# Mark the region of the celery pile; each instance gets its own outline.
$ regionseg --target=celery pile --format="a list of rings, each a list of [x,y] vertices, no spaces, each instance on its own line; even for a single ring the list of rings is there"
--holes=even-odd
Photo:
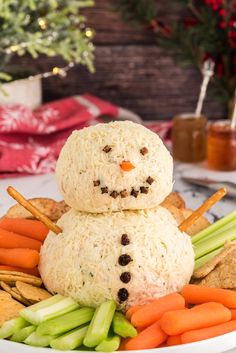
[[[21,310],[19,318],[5,322],[0,329],[0,338],[7,338],[14,342],[18,342],[37,347],[50,347],[54,349],[67,351],[82,348],[87,348],[100,352],[111,352],[117,350],[120,345],[121,337],[136,337],[137,331],[121,312],[116,311],[116,303],[112,300],[106,301],[96,308],[85,307],[81,308],[72,298],[67,298],[61,295],[55,295],[55,296]]]
[[[221,251],[226,241],[236,242],[236,210],[235,210],[216,222],[192,237],[192,244],[194,245],[195,255],[195,270],[201,266],[205,263],[210,260]]]

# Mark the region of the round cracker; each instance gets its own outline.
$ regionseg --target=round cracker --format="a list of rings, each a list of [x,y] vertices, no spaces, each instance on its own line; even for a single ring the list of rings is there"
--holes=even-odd
[[[16,271],[0,270],[0,274],[4,274],[3,275],[7,274],[14,275],[18,276],[31,278],[35,279],[39,279],[40,278],[33,275],[28,274],[23,272],[17,271]]]
[[[34,301],[38,302],[49,298],[50,296],[51,298],[51,294],[45,290],[20,281],[17,281],[16,283],[16,287],[19,291],[22,296],[26,299],[30,301]]]
[[[19,275],[15,275],[8,272],[7,274],[1,274],[0,272],[0,281],[2,281],[6,283],[11,285],[15,285],[15,282],[18,281],[24,282],[39,287],[42,285],[42,281],[40,278],[32,276],[30,277],[27,276],[27,277]]]
[[[17,300],[27,306],[31,305],[31,303],[24,298],[21,294],[17,293],[13,290],[12,289],[10,286],[2,281],[1,280],[0,284],[3,289],[8,293],[12,296],[11,297]]]

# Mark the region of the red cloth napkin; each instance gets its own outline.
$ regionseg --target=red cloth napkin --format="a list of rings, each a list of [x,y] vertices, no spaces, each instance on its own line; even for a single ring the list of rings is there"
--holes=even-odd
[[[82,128],[102,121],[102,116],[109,116],[111,120],[121,118],[121,112],[120,108],[98,98],[90,95],[83,95],[63,99],[43,105],[34,111],[18,104],[4,105],[0,105],[0,177],[5,177],[30,174],[42,174],[54,171],[57,158],[61,149],[67,138],[73,130]],[[168,133],[170,128],[170,122],[162,124],[150,124],[150,128],[156,132],[164,139],[168,137]]]

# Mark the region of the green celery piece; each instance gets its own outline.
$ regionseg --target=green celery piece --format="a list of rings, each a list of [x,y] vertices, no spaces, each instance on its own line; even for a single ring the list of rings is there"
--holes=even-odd
[[[94,347],[98,345],[105,339],[106,339],[109,331],[116,308],[116,303],[112,300],[108,300],[110,301],[106,301],[99,306],[97,308],[95,312],[92,320],[89,326],[88,330],[84,339],[83,344],[88,347]]]
[[[56,338],[54,337],[56,336],[46,335],[42,335],[38,334],[36,331],[32,333],[24,340],[24,343],[31,346],[40,347],[45,347],[49,346],[51,341]]]
[[[24,327],[29,326],[29,323],[24,319],[20,317],[14,319],[12,319],[8,321],[4,322],[0,329],[0,339],[2,339],[7,338],[11,336],[18,330],[19,330]]]
[[[42,322],[56,317],[72,311],[79,307],[77,303],[71,298],[58,295],[52,297],[41,302],[25,308],[20,311],[20,315],[32,324],[34,325],[38,325]]]
[[[224,230],[217,235],[217,237],[212,237],[208,239],[206,239],[206,241],[195,245],[194,249],[195,253],[195,258],[196,260],[209,253],[223,246],[226,241],[232,241],[236,239],[236,227],[233,227],[224,232]]]
[[[222,233],[223,231],[225,232],[231,228],[236,227],[236,220],[233,221],[227,224],[221,228],[217,230],[200,240],[193,244],[196,246],[197,246],[205,242],[205,241],[218,236],[218,234]]]
[[[87,323],[90,322],[93,316],[95,309],[87,307],[84,307],[58,317],[53,319],[48,320],[40,324],[37,329],[37,333],[44,335],[44,334],[55,335],[64,333],[69,331],[77,327]]]
[[[14,333],[10,340],[16,342],[24,342],[28,336],[36,330],[36,326],[31,325],[26,327],[25,327],[19,330]]]
[[[218,248],[220,249],[215,250],[208,254],[201,257],[195,261],[195,265],[194,270],[196,270],[202,266],[207,262],[214,258],[215,256],[219,254],[222,249],[223,248]]]
[[[195,261],[195,268],[194,268],[195,270],[201,267],[202,266],[207,262],[212,259],[222,251],[223,247],[223,246],[219,248],[199,258]],[[232,243],[236,244],[236,240],[232,241]]]
[[[198,233],[192,237],[192,243],[194,244],[202,239],[203,239],[208,236],[212,233],[222,228],[229,223],[235,220],[236,220],[236,210],[234,210],[234,211],[230,213],[216,222],[211,225]]]
[[[50,344],[51,348],[59,350],[72,350],[82,345],[85,336],[89,326],[87,325],[88,326],[83,326],[70,331],[63,335],[51,341]]]
[[[100,352],[112,352],[118,350],[118,349],[120,345],[120,337],[116,335],[112,337],[108,337],[104,340],[97,346],[96,345],[95,351]]]
[[[112,323],[113,332],[120,336],[124,338],[129,337],[133,337],[137,336],[137,331],[133,326],[125,317],[121,312],[115,312]]]

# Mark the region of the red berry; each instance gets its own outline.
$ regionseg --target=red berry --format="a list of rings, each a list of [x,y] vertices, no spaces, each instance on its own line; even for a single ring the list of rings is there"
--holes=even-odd
[[[221,29],[225,29],[227,24],[226,23],[225,21],[221,21],[219,24],[219,26]]]
[[[219,15],[223,17],[227,15],[225,14],[227,14],[225,9],[222,8],[219,12]]]

